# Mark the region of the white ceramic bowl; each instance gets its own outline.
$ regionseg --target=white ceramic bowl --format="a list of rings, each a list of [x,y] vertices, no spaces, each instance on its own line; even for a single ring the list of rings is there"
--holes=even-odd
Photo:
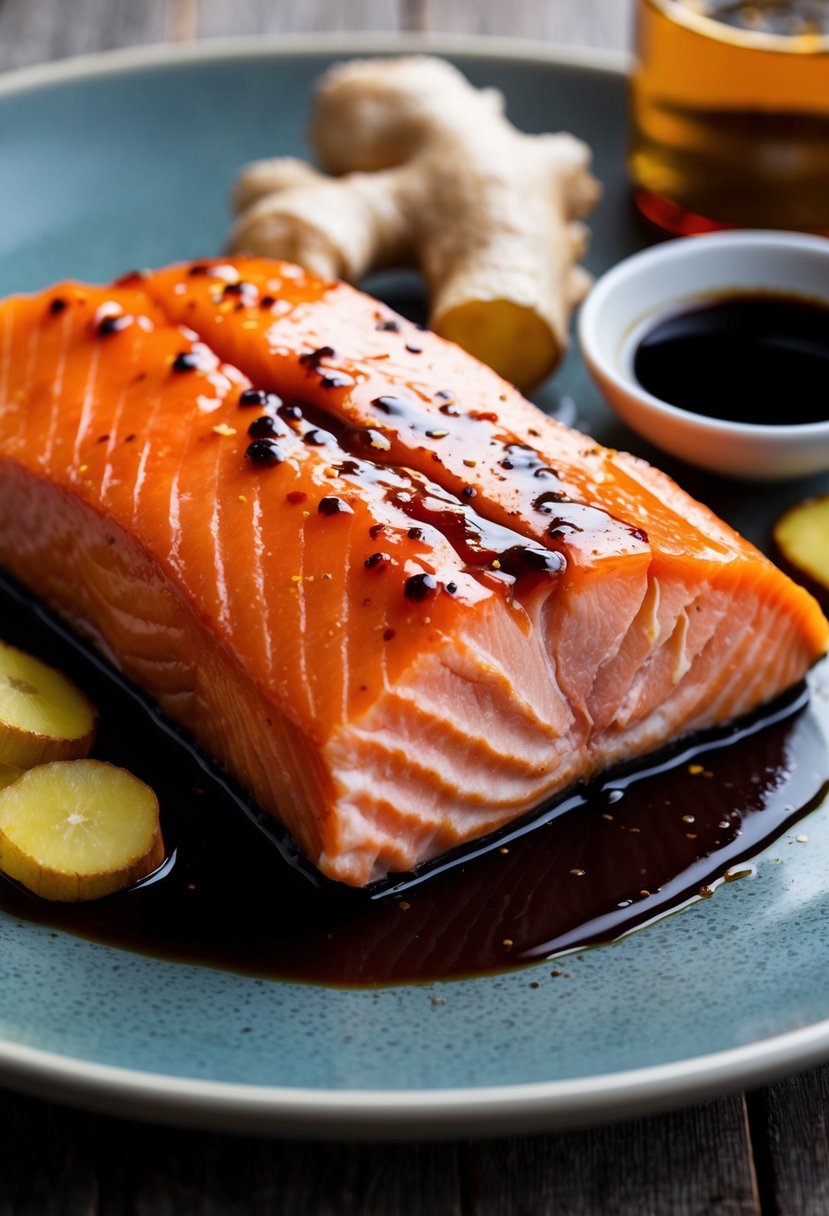
[[[693,464],[735,477],[772,480],[806,475],[829,469],[829,394],[827,390],[827,421],[794,425],[766,425],[735,422],[702,416],[663,402],[642,388],[633,375],[633,354],[640,339],[659,317],[729,291],[771,290],[829,302],[829,238],[784,232],[761,231],[734,231],[669,241],[627,258],[598,280],[581,309],[577,332],[587,367],[608,402],[629,426],[658,447]]]

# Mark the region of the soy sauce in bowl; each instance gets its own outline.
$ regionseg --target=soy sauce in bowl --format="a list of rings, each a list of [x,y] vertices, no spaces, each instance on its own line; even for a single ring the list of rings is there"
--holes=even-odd
[[[729,231],[662,243],[622,260],[598,279],[577,316],[579,340],[587,368],[607,402],[630,427],[650,443],[691,464],[731,478],[774,481],[829,471],[829,308],[829,239],[806,234],[771,231]]]
[[[829,306],[789,294],[763,293],[731,293],[661,317],[641,336],[633,355],[633,373],[643,389],[668,404],[706,417],[769,426],[809,424],[829,420]]]

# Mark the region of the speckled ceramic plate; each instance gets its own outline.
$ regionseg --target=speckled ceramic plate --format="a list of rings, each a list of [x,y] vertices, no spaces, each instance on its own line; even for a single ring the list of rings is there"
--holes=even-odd
[[[758,860],[755,875],[618,943],[572,957],[565,976],[551,980],[548,966],[480,979],[357,991],[275,982],[131,954],[7,917],[0,918],[0,1079],[8,1085],[116,1112],[205,1125],[302,1135],[413,1136],[515,1131],[601,1120],[683,1102],[730,1087],[754,1084],[829,1056],[829,814],[821,808],[800,828],[808,843],[787,835]],[[399,50],[400,42],[335,40],[262,42],[121,54],[24,72],[0,80],[0,292],[34,289],[66,275],[103,281],[131,267],[211,254],[220,248],[227,225],[227,192],[240,164],[261,155],[304,152],[303,128],[312,81],[333,57],[356,52]],[[503,88],[513,121],[529,130],[568,128],[591,141],[606,194],[593,221],[590,267],[598,272],[645,241],[629,208],[623,170],[625,82],[617,59],[558,58],[538,49],[442,41],[425,46],[456,59],[475,83]],[[754,494],[680,470],[679,479],[758,539],[777,511],[818,482]],[[607,443],[636,446],[591,389],[575,354],[541,402],[569,411]]]

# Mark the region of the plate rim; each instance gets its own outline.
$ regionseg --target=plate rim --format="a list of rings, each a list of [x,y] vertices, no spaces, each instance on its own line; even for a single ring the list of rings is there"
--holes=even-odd
[[[20,1092],[113,1115],[208,1129],[309,1138],[442,1139],[473,1135],[517,1134],[585,1126],[666,1110],[779,1077],[824,1061],[829,1053],[829,1018],[729,1049],[646,1067],[569,1079],[441,1089],[324,1089],[225,1082],[125,1068],[0,1040],[0,1082]],[[301,56],[418,53],[575,69],[622,76],[632,62],[628,53],[479,35],[395,33],[291,33],[264,37],[251,35],[124,48],[13,69],[0,75],[0,99],[77,81],[102,79],[159,67],[250,59],[293,59]]]
[[[0,1044],[0,1080],[18,1091],[107,1114],[197,1128],[314,1139],[436,1140],[574,1129],[657,1113],[737,1091],[754,1081],[764,1085],[791,1073],[825,1061],[829,1037],[829,1019],[740,1046],[659,1065],[571,1079],[483,1086],[410,1090],[300,1088],[213,1081],[99,1064],[20,1044]],[[761,1060],[762,1076],[755,1072]]]
[[[429,54],[467,58],[486,58],[508,63],[531,63],[596,71],[611,75],[624,75],[632,64],[632,56],[624,51],[535,42],[530,39],[484,35],[377,31],[364,33],[332,32],[210,37],[190,42],[162,42],[119,48],[13,68],[0,74],[0,97],[83,79],[92,79],[176,64],[199,64],[225,59],[293,58],[320,55],[356,56],[362,54]]]

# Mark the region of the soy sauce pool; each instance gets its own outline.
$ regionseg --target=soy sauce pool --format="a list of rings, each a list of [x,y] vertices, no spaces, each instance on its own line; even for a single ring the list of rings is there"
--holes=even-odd
[[[157,790],[169,859],[157,874],[131,890],[89,904],[55,905],[29,895],[10,880],[0,880],[0,912],[162,958],[212,965],[263,977],[363,986],[488,973],[614,939],[708,892],[724,878],[748,873],[750,857],[823,800],[829,775],[825,742],[802,686],[755,717],[575,791],[475,850],[459,853],[414,876],[402,876],[364,893],[327,883],[299,857],[291,841],[150,705],[15,585],[0,578],[4,637],[67,671],[95,701],[102,715],[96,755],[131,769]]]
[[[755,295],[737,294],[713,300],[662,318],[640,339],[633,356],[633,373],[643,388],[664,402],[707,417],[768,426],[816,423],[829,419],[829,306],[793,296],[765,293]]]

